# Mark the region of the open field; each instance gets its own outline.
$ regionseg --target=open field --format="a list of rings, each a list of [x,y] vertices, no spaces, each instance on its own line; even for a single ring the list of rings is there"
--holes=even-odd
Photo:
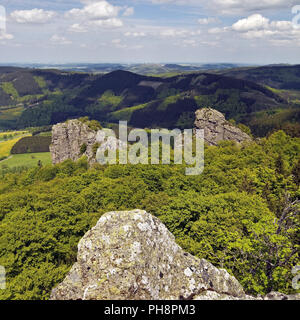
[[[0,142],[3,141],[5,141],[18,138],[18,137],[22,137],[28,134],[28,132],[26,131],[7,131],[5,132],[0,132]]]
[[[6,160],[0,161],[0,171],[4,168],[8,168],[10,169],[16,167],[27,167],[29,168],[37,166],[39,159],[42,163],[42,165],[46,165],[51,164],[51,157],[50,153],[36,153],[32,154],[28,153],[29,154],[23,154],[13,155],[7,159]]]
[[[23,137],[26,135],[24,135],[7,141],[4,141],[0,142],[0,160],[2,157],[2,159],[9,156],[12,148],[15,144],[17,142]]]
[[[30,136],[30,134],[26,131],[11,131],[7,132],[1,132],[0,135],[0,161],[10,156],[11,150],[14,145],[22,138],[26,136]]]

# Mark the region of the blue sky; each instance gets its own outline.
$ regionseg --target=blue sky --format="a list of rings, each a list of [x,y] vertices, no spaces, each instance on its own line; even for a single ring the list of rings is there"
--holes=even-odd
[[[261,64],[278,63],[299,63],[300,43],[300,28],[296,24],[296,14],[292,14],[292,8],[297,5],[293,12],[300,12],[300,0],[135,0],[109,0],[105,1],[93,0],[46,0],[42,1],[32,0],[0,0],[0,63],[26,62],[55,63],[78,62],[126,62],[130,63],[197,62],[203,63],[222,62],[255,63]],[[4,8],[6,12],[4,24]]]

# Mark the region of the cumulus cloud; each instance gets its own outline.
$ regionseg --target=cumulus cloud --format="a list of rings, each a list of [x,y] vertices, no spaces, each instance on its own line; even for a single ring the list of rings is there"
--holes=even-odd
[[[42,9],[40,9],[34,8],[36,9],[28,10],[19,10],[13,11],[10,15],[10,16],[15,22],[20,23],[27,24],[25,23],[41,24],[49,22],[56,14],[54,11],[46,11]]]
[[[68,45],[72,43],[71,41],[64,37],[56,34],[54,34],[50,39],[51,43],[55,44],[64,45]]]
[[[74,18],[78,18],[90,20],[101,20],[110,19],[114,17],[117,17],[121,8],[116,6],[111,5],[111,4],[106,1],[99,1],[95,2],[85,1],[83,2],[87,4],[81,9],[76,8],[72,9],[66,13],[66,16],[69,17]]]
[[[82,9],[75,8],[68,11],[65,16],[76,21],[69,29],[70,32],[87,32],[91,28],[97,28],[101,27],[108,28],[116,28],[124,26],[122,20],[118,17],[121,7],[115,6],[106,1],[83,0],[81,1],[84,5]],[[129,14],[130,10],[126,13]]]
[[[288,21],[271,21],[267,18],[259,14],[254,14],[246,18],[238,21],[232,25],[232,30],[242,33],[248,33],[254,31],[258,34],[263,34],[264,31],[267,34],[271,34],[270,32],[274,33],[279,32],[286,32],[286,31],[290,32],[294,31],[292,22]],[[261,31],[260,33],[257,31]]]
[[[242,19],[238,21],[234,24],[232,25],[232,29],[236,31],[243,32],[253,30],[257,30],[261,29],[266,28],[269,26],[269,22],[270,20],[264,17],[260,14],[254,14],[248,17],[249,18]]]
[[[287,42],[295,44],[299,42],[300,38],[300,30],[293,28],[292,22],[288,21],[273,21],[259,14],[254,14],[246,18],[238,21],[232,25],[231,30],[239,33],[243,38],[250,39],[264,39],[268,40],[273,44],[278,43],[282,44]]]

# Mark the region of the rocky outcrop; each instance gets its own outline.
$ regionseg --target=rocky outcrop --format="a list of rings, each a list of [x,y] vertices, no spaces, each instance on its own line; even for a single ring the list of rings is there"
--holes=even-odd
[[[144,211],[137,210],[126,212],[112,212],[105,214],[91,230],[83,237],[78,246],[78,259],[63,283],[53,290],[51,299],[126,299],[144,299],[148,300],[157,299],[191,299],[204,292],[210,290],[235,297],[240,297],[244,295],[243,289],[236,279],[228,274],[226,270],[219,270],[206,261],[198,259],[184,252],[175,242],[174,237],[159,220]]]
[[[265,296],[264,299],[265,300],[300,300],[300,294],[296,294],[288,295],[278,292],[271,292]]]
[[[247,134],[227,121],[226,120],[224,115],[216,110],[207,108],[204,108],[196,111],[195,129],[204,129],[204,138],[207,144],[212,145],[218,145],[219,142],[225,140],[230,140],[239,143],[246,141],[252,141],[251,137]]]
[[[57,164],[69,159],[75,161],[83,156],[87,156],[89,163],[96,163],[96,152],[99,147],[104,150],[124,147],[123,143],[114,137],[107,137],[103,130],[94,130],[89,127],[88,124],[78,120],[70,120],[66,122],[54,125],[52,129],[52,142],[50,146],[50,150],[53,164]]]
[[[246,295],[238,281],[225,270],[218,269],[204,259],[199,259],[183,251],[176,243],[174,237],[160,221],[146,212],[139,210],[121,212],[111,212],[102,216],[95,227],[88,231],[79,243],[77,261],[63,282],[54,289],[51,294],[51,300],[177,300],[182,299],[193,300],[223,300],[256,299]]]

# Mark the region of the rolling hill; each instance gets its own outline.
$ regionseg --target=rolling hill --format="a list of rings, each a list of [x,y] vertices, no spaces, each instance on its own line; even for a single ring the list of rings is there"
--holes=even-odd
[[[137,63],[133,64],[123,63],[77,63],[55,64],[45,64],[26,63],[16,65],[20,68],[43,69],[55,69],[63,71],[72,72],[80,72],[100,74],[108,73],[119,70],[127,71],[144,75],[157,75],[169,73],[192,72],[198,71],[213,70],[219,70],[237,68],[237,67],[246,66],[246,65],[235,64],[229,63],[183,63],[185,64],[177,63]]]
[[[284,110],[291,110],[290,115],[294,112],[296,107],[289,105],[287,98],[273,89],[246,79],[239,79],[228,75],[198,72],[194,73],[184,73],[171,77],[145,76],[122,70],[115,71],[103,75],[69,72],[54,70],[26,69],[3,67],[0,71],[0,129],[33,127],[51,125],[72,118],[87,116],[105,123],[116,123],[120,120],[127,120],[131,126],[138,127],[192,128],[194,120],[194,112],[201,107],[212,107],[224,113],[228,119],[233,119],[251,125],[257,113],[267,112],[264,117],[268,117],[270,111],[276,110],[280,112]],[[288,121],[294,121],[294,116],[289,116]],[[254,128],[261,134],[256,122]]]
[[[300,90],[300,65],[290,66],[274,65],[267,66],[252,68],[240,68],[220,71],[221,74],[235,78],[248,80],[259,84],[268,86],[276,89],[289,90]]]

